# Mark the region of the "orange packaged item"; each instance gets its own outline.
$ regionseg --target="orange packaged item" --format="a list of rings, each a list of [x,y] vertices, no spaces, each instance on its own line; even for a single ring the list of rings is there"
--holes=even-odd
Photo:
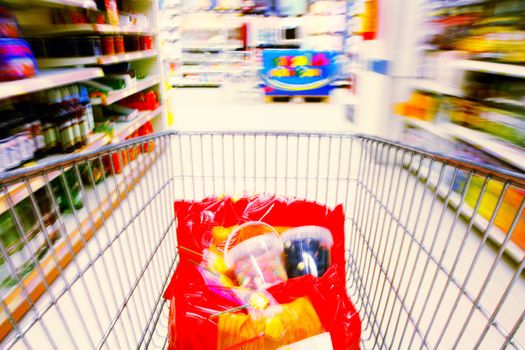
[[[148,121],[142,125],[138,130],[138,136],[144,136],[152,134],[154,129],[152,123]],[[142,145],[142,152],[146,153],[154,150],[154,142],[153,140],[149,140]]]
[[[110,161],[110,156],[104,156],[103,161],[104,167],[106,172],[110,172],[113,174],[120,174],[125,166],[128,164],[129,160],[128,150],[121,150],[123,151],[112,153]]]
[[[319,318],[315,310],[309,300],[305,297],[301,297],[290,303],[280,305],[281,311],[268,317],[264,317],[254,318],[249,315],[241,313],[227,313],[219,316],[218,327],[218,349],[225,349],[232,348],[239,349],[256,349],[260,350],[269,349],[273,349],[296,342],[303,339],[323,333],[324,331]]]

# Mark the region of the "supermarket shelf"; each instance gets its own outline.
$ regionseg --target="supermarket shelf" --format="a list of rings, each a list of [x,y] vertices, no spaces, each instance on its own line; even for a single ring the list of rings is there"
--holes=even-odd
[[[416,89],[434,93],[447,95],[451,96],[462,97],[464,96],[462,92],[457,89],[451,88],[443,85],[437,82],[431,80],[421,79],[415,79],[411,81],[411,86]]]
[[[98,56],[89,56],[87,57],[81,57],[59,58],[43,58],[37,59],[37,64],[39,68],[51,68],[72,66],[85,65],[93,65],[97,63]]]
[[[116,26],[105,24],[67,24],[63,25],[45,25],[23,26],[22,31],[24,35],[48,36],[61,35],[71,35],[84,34],[99,33],[104,34],[108,33],[121,34],[144,34],[154,32],[151,28],[140,27],[136,26]]]
[[[184,66],[181,70],[182,75],[183,74],[217,74],[226,73],[227,69],[224,67],[204,67],[196,66],[198,67],[192,66]]]
[[[403,120],[406,124],[426,131],[446,139],[452,139],[451,135],[441,126],[429,121],[421,120],[413,118],[408,118],[404,117]]]
[[[16,185],[9,186],[5,189],[8,195],[1,194],[0,199],[0,213],[2,213],[9,209],[8,196],[13,205],[15,205],[24,199],[28,197],[30,192],[27,186],[21,183],[17,183]],[[104,133],[96,133],[91,135],[88,141],[88,145],[73,153],[80,153],[106,145],[111,141],[110,137]],[[46,182],[44,178],[40,176],[37,177],[34,177],[29,180],[29,186],[32,192],[36,191],[46,185]],[[30,162],[30,165],[42,164],[48,162],[57,160],[63,158],[64,154],[56,154],[44,158],[38,161],[36,164]],[[59,175],[58,171],[48,174],[47,180],[51,181]]]
[[[124,173],[113,175],[115,180],[106,181],[110,191],[106,191],[104,182],[96,185],[97,189],[89,188],[84,199],[88,205],[83,210],[76,213],[82,215],[77,222],[74,214],[63,215],[63,224],[65,232],[64,236],[67,236],[68,244],[65,237],[56,242],[53,248],[56,262],[49,253],[40,263],[40,269],[45,277],[45,283],[35,268],[23,281],[25,289],[34,304],[46,291],[46,285],[50,284],[59,276],[60,270],[65,268],[82,249],[103,225],[117,207],[127,200],[127,196],[139,182],[144,175],[164,152],[164,150],[156,150],[152,156],[142,154],[125,168]],[[9,308],[13,317],[18,321],[32,308],[31,304],[20,287],[15,287],[3,301]],[[5,312],[0,317],[0,341],[4,339],[11,331],[13,327]],[[97,201],[96,192],[109,194]]]
[[[419,179],[422,181],[429,181],[429,188],[437,191],[438,197],[445,201],[449,192],[449,185],[442,184],[438,187],[438,183],[439,177],[438,172],[433,172],[428,178],[429,170],[428,166],[423,166],[419,174],[420,174]],[[505,249],[506,253],[516,262],[519,263],[525,256],[525,251],[513,242],[510,239]],[[491,229],[488,233],[488,239],[499,247],[501,247],[507,234],[497,227],[493,225]],[[488,227],[489,221],[482,216],[481,216],[479,211],[472,221],[473,226],[482,233],[484,233]],[[451,192],[448,205],[455,210],[459,209],[461,202],[461,195],[456,192]],[[464,219],[471,220],[474,214],[474,209],[465,203],[460,207],[460,213]],[[412,174],[417,174],[417,168],[415,165],[411,168]]]
[[[214,46],[215,47],[209,46],[183,46],[182,51],[196,51],[209,52],[207,51],[214,52],[218,52],[224,50],[222,47]]]
[[[501,160],[522,170],[525,170],[525,153],[523,149],[501,140],[488,134],[477,131],[451,123],[445,123],[437,124],[427,121],[419,120],[411,118],[404,118],[404,122],[408,125],[422,129],[441,137],[449,139],[454,138],[458,139],[475,147]]]
[[[187,88],[194,87],[212,87],[214,88],[219,87],[223,84],[222,83],[216,82],[203,82],[187,80],[176,80],[171,82],[171,85],[177,87],[189,87]]]
[[[502,160],[520,169],[525,171],[525,153],[524,149],[505,142],[493,136],[464,127],[463,127],[450,123],[444,126],[451,135]]]
[[[33,5],[39,6],[56,7],[63,7],[67,6],[72,7],[77,7],[89,9],[97,9],[95,1],[91,0],[3,0],[1,1],[16,7],[25,7]]]
[[[108,96],[103,96],[102,98],[92,99],[91,101],[93,105],[103,104],[104,105],[110,105],[118,101],[157,84],[161,81],[160,76],[151,76],[143,79],[139,81],[134,85],[120,90],[114,90],[109,92]]]
[[[157,52],[154,50],[145,50],[147,51],[142,51],[127,53],[116,55],[102,56],[98,57],[97,63],[103,65],[136,60],[153,57],[157,55]]]
[[[482,61],[470,60],[455,60],[450,63],[452,67],[472,71],[476,71],[504,75],[522,78],[525,78],[525,66],[519,65],[498,63]]]
[[[142,125],[146,122],[154,118],[158,115],[162,113],[163,107],[162,105],[154,110],[148,111],[141,111],[137,117],[131,121],[128,122],[116,123],[115,130],[115,135],[111,143],[115,143],[123,141],[136,130]]]
[[[82,65],[92,65],[96,64],[105,65],[142,59],[156,56],[157,52],[154,50],[148,50],[144,51],[140,51],[115,55],[81,57],[59,58],[46,58],[37,60],[38,66],[41,68],[47,68]]]
[[[183,51],[215,51],[230,50],[234,50],[239,48],[243,48],[241,44],[228,44],[215,46],[207,45],[196,45],[192,44],[192,46],[189,46],[183,45]]]
[[[103,75],[103,71],[99,68],[80,68],[78,69],[67,69],[43,71],[34,77],[25,79],[1,83],[0,84],[0,99],[3,99],[19,95],[32,93],[38,91],[82,81],[104,76]]]

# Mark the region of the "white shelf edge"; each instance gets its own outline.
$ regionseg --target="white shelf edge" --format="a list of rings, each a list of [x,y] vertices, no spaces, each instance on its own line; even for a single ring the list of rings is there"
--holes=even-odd
[[[22,32],[26,35],[48,36],[57,35],[71,34],[94,33],[108,33],[135,34],[142,33],[147,34],[153,32],[152,28],[148,28],[131,26],[115,26],[107,24],[76,24],[54,25],[48,25],[22,26]]]
[[[462,140],[483,151],[496,157],[497,158],[518,168],[525,171],[525,152],[520,152],[517,146],[513,146],[492,136],[454,124],[449,123],[444,125],[443,125],[452,136]]]
[[[440,126],[432,122],[422,120],[414,119],[416,118],[403,117],[403,120],[405,124],[424,130],[441,137],[447,139],[452,139],[451,135],[448,133]]]
[[[99,68],[79,68],[77,69],[69,69],[42,71],[41,73],[33,77],[25,79],[0,83],[0,99],[4,99],[20,95],[27,94],[51,88],[65,85],[96,78],[103,76],[103,71]]]
[[[411,85],[413,88],[425,91],[441,94],[459,97],[463,97],[464,95],[460,90],[448,87],[431,80],[423,79],[415,79],[411,81]]]
[[[505,75],[522,78],[525,78],[525,66],[518,65],[514,64],[500,63],[472,60],[454,60],[449,63],[452,67],[466,70]]]
[[[115,55],[103,56],[99,56],[96,63],[103,65],[129,61],[153,57],[157,55],[157,52],[154,50],[147,50],[143,51],[139,51]]]
[[[37,63],[38,67],[43,68],[53,68],[70,66],[83,65],[96,64],[98,56],[89,56],[87,57],[81,57],[59,58],[41,58],[37,59]]]
[[[157,52],[154,50],[146,50],[144,51],[139,51],[114,55],[96,56],[80,57],[58,58],[43,58],[37,60],[38,66],[42,68],[50,68],[81,65],[92,65],[97,64],[104,65],[135,60],[157,56]]]
[[[404,123],[427,131],[438,136],[448,139],[455,138],[467,143],[502,161],[522,170],[525,170],[525,152],[520,152],[519,147],[507,143],[487,134],[464,127],[450,123],[446,123],[436,124],[431,122],[404,117]]]
[[[26,7],[31,5],[35,5],[53,7],[61,7],[63,6],[76,7],[88,9],[97,9],[95,1],[91,0],[24,0],[3,0],[3,2],[17,6],[21,6]]]
[[[115,130],[115,135],[111,143],[115,143],[123,141],[132,133],[137,129],[143,124],[148,121],[154,118],[158,115],[161,114],[164,107],[162,103],[160,106],[153,110],[144,111],[140,111],[138,116],[134,119],[128,122],[116,123]]]
[[[157,84],[161,81],[160,76],[152,76],[146,78],[139,81],[134,85],[120,90],[114,90],[109,93],[107,97],[100,99],[92,100],[92,105],[100,105],[98,104],[106,105],[110,105],[116,102],[134,94]]]
[[[189,66],[185,66],[186,68],[183,68],[179,71],[183,74],[217,74],[226,73],[227,71],[226,67],[222,68],[205,68],[189,69],[186,67],[191,67]]]

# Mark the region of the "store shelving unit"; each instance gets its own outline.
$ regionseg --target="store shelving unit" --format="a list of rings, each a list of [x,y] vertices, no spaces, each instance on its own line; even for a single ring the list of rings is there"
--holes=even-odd
[[[154,33],[154,29],[149,27],[129,26],[117,26],[106,24],[66,24],[62,25],[33,25],[23,26],[21,29],[23,34],[29,36],[59,36],[68,35],[91,34],[150,34]]]
[[[474,214],[474,209],[466,204],[461,205],[461,194],[454,192],[449,192],[449,186],[442,183],[439,184],[439,174],[435,171],[429,173],[430,169],[426,166],[422,166],[418,173],[417,166],[414,165],[410,170],[415,175],[419,174],[419,180],[426,182],[428,181],[429,188],[433,189],[441,199],[446,201],[448,198],[448,205],[455,210],[460,210],[460,214],[467,220],[471,220]],[[516,262],[522,261],[525,256],[525,252],[517,245],[510,240],[505,247],[505,252]],[[499,246],[503,244],[506,234],[493,224],[488,232],[488,239],[492,242]],[[478,213],[472,220],[472,226],[484,233],[489,227],[489,221]]]
[[[459,89],[446,86],[440,83],[427,79],[413,79],[410,83],[412,88],[433,93],[446,95],[459,97],[463,97],[464,95]]]
[[[102,183],[95,185],[99,188],[89,190],[86,194],[86,199],[88,212],[80,219],[71,214],[64,217],[62,221],[67,236],[57,241],[52,249],[56,260],[48,253],[40,262],[40,271],[44,275],[45,283],[37,271],[33,271],[24,280],[25,289],[23,293],[20,287],[15,288],[3,301],[9,306],[13,317],[20,319],[32,308],[31,304],[46,292],[46,286],[52,283],[59,275],[59,271],[69,265],[75,257],[95,235],[109,217],[115,214],[115,209],[130,200],[127,196],[139,182],[144,174],[153,166],[159,157],[165,156],[165,150],[160,150],[153,155],[143,154],[135,161],[130,163],[126,172],[113,175],[115,181],[108,181],[108,195],[99,202],[96,194],[106,192],[106,184]],[[12,323],[3,312],[0,316],[0,341],[12,330]]]
[[[501,140],[488,134],[450,123],[444,126],[448,133],[454,137],[472,145],[473,146],[495,157],[524,171],[525,171],[525,153],[523,149]]]
[[[19,95],[23,95],[52,88],[101,77],[103,76],[103,71],[99,68],[79,68],[77,69],[65,69],[43,70],[37,75],[33,77],[25,79],[1,83],[0,84],[0,99],[5,99]]]
[[[128,122],[116,123],[114,133],[94,133],[90,135],[86,146],[76,150],[74,154],[83,154],[108,144],[121,142],[130,136],[147,121],[152,122],[156,131],[167,128],[166,112],[167,104],[163,102],[164,88],[162,83],[163,71],[159,53],[159,41],[157,35],[158,2],[154,0],[130,0],[131,11],[135,6],[146,14],[153,25],[147,28],[143,27],[115,26],[103,24],[55,25],[50,24],[51,16],[36,16],[40,21],[28,20],[22,17],[36,12],[40,14],[58,7],[66,9],[72,7],[96,10],[96,3],[91,0],[8,0],[15,14],[21,19],[22,35],[54,36],[110,34],[146,34],[154,36],[154,46],[152,50],[132,52],[117,55],[84,57],[39,59],[37,63],[40,70],[39,74],[31,78],[0,83],[0,99],[4,100],[13,97],[32,93],[103,77],[103,67],[115,63],[131,62],[137,73],[146,77],[134,85],[108,94],[107,99],[91,101],[94,106],[98,103],[109,105],[143,90],[152,88],[161,96],[161,105],[152,111],[140,111],[135,118]],[[59,260],[54,260],[48,252],[39,262],[39,268],[44,274],[45,280],[34,270],[23,279],[24,291],[19,287],[2,291],[4,296],[2,302],[18,321],[32,308],[34,304],[58,275],[60,269],[65,268],[95,234],[109,216],[114,214],[114,209],[126,201],[126,196],[140,181],[145,172],[153,166],[159,157],[165,157],[165,150],[158,146],[153,152],[141,154],[124,168],[123,173],[111,175],[112,180],[107,181],[110,187],[106,197],[96,199],[94,188],[88,188],[84,201],[86,208],[74,213],[62,213],[63,226],[62,237],[50,248]],[[59,176],[60,171],[49,173],[46,177],[35,175],[24,184],[6,186],[0,196],[0,214],[21,201]],[[5,312],[0,317],[0,341],[10,333],[13,327]],[[39,166],[63,158],[64,154],[54,154],[27,165],[28,167]],[[67,247],[66,239],[72,243],[73,251]],[[100,187],[102,183],[97,186],[98,193],[106,193]],[[38,11],[32,10],[35,6],[39,7]],[[80,224],[76,221],[81,215]],[[61,170],[67,171],[70,167]]]
[[[78,57],[62,58],[45,58],[37,60],[38,66],[42,68],[67,67],[67,66],[88,65],[106,65],[144,59],[153,57],[158,54],[156,50],[147,50],[143,51],[140,51],[120,54],[99,56]]]
[[[27,8],[29,6],[55,7],[75,7],[89,9],[96,9],[96,4],[94,0],[2,0],[10,5],[10,6]]]
[[[513,145],[488,134],[474,130],[451,123],[443,123],[437,124],[429,121],[419,120],[411,118],[404,118],[404,122],[410,126],[425,130],[435,135],[448,139],[457,139],[469,144],[515,167],[525,171],[525,154],[522,148]]]
[[[415,36],[413,49],[421,54],[420,66],[415,62],[412,76],[423,77],[418,79],[406,79],[407,92],[416,90],[438,96],[433,101],[441,105],[435,114],[436,121],[422,120],[408,117],[401,119],[407,127],[416,128],[437,136],[436,142],[443,139],[466,144],[486,154],[487,162],[495,164],[505,163],[517,171],[525,171],[525,149],[506,140],[468,126],[455,124],[449,120],[453,118],[452,112],[471,114],[480,113],[481,118],[493,118],[509,125],[519,125],[517,121],[509,122],[513,118],[517,118],[522,103],[523,96],[507,94],[501,87],[507,81],[516,83],[521,79],[525,79],[525,66],[521,65],[474,59],[479,56],[477,52],[439,51],[440,48],[446,48],[448,44],[434,40],[436,34],[443,34],[443,27],[426,18],[419,18],[418,23],[431,23],[427,28],[422,28]],[[489,224],[489,219],[484,211],[494,203],[496,194],[488,192],[484,194],[480,209],[474,217],[473,203],[460,205],[461,197],[459,193],[451,192],[448,204],[453,210],[457,210],[467,220],[472,220],[472,225],[484,234]],[[488,239],[499,248],[509,235],[504,226],[496,227],[498,221],[509,211],[519,209],[512,199],[505,198],[502,204],[505,209],[499,210],[498,217],[488,233]],[[516,262],[523,261],[525,250],[510,240],[506,245],[506,254]],[[442,24],[448,19],[440,13],[448,13],[441,8],[460,6],[454,2],[427,1],[428,8],[440,8],[439,20]],[[431,188],[444,200],[448,197],[449,186],[437,186],[437,178],[422,179],[429,182]],[[497,4],[487,1],[480,1],[478,6],[485,6],[481,16],[498,17]],[[467,189],[466,196],[476,195],[478,189],[475,184]],[[514,188],[518,201],[523,195],[522,188]],[[505,47],[501,49],[499,59],[504,60]],[[422,108],[432,108],[430,103],[422,102]],[[459,153],[466,154],[465,145],[461,145]],[[481,152],[476,152],[475,159],[484,158]],[[501,185],[500,179],[493,179],[494,186]],[[452,30],[453,23],[447,23],[448,30]],[[493,157],[502,163],[490,162]],[[495,54],[489,49],[484,55]],[[497,87],[502,90],[501,94],[495,93]],[[521,234],[518,228],[513,234]],[[466,31],[464,35],[475,35]],[[454,8],[449,12],[453,17]],[[479,87],[479,93],[473,93]],[[411,103],[417,103],[414,97]],[[425,10],[419,13],[424,16]],[[483,84],[487,85],[484,92]],[[457,43],[462,40],[456,38]]]
[[[111,142],[115,143],[123,141],[132,133],[136,130],[142,125],[146,122],[151,120],[161,114],[165,107],[162,105],[154,110],[150,111],[143,111],[139,112],[137,116],[132,120],[128,122],[121,122],[116,124],[115,129],[114,136]]]
[[[0,214],[8,210],[9,206],[8,196],[12,205],[16,205],[21,201],[29,196],[30,192],[36,191],[44,186],[48,182],[60,175],[58,171],[51,174],[45,179],[41,177],[32,178],[29,182],[29,187],[21,184],[14,185],[7,188],[6,193],[2,193],[0,196]],[[75,152],[77,154],[98,148],[108,144],[112,140],[107,134],[101,133],[95,133],[89,136],[88,144]],[[38,161],[35,165],[43,164],[55,160],[60,159],[63,155],[56,154],[44,158]]]
[[[450,60],[450,66],[454,68],[466,70],[471,71],[475,71],[503,75],[521,78],[525,78],[525,66],[492,62],[471,60]]]
[[[135,85],[132,85],[120,90],[116,90],[110,91],[108,95],[101,98],[92,99],[92,104],[95,105],[101,104],[104,105],[110,105],[116,102],[132,95],[136,93],[152,87],[158,84],[161,80],[160,76],[156,75],[155,76],[151,76],[138,81]]]

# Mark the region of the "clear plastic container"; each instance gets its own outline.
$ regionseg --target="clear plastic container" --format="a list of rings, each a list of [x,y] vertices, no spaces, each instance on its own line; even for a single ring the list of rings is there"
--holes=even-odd
[[[262,235],[250,238],[238,244],[225,253],[225,261],[228,268],[233,269],[240,286],[255,289],[263,289],[287,280],[287,275],[282,261],[283,245],[281,240],[275,233],[267,233]]]
[[[290,278],[302,276],[308,274],[318,277],[322,276],[329,266],[331,261],[330,250],[333,245],[333,238],[331,232],[327,228],[318,226],[301,226],[286,231],[280,236],[284,244],[284,249],[287,274]]]

